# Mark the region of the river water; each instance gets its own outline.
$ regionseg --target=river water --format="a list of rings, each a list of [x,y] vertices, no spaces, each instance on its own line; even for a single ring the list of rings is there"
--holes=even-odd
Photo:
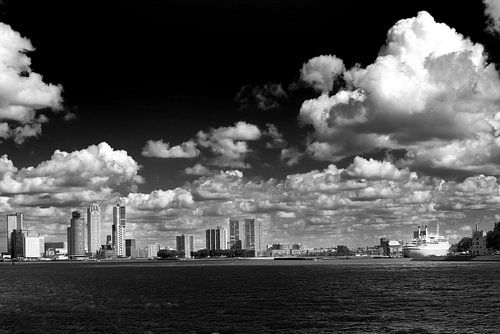
[[[413,262],[392,260],[300,261],[234,261],[183,263],[60,263],[0,264],[0,333],[100,333],[104,332],[115,333],[500,333],[500,263],[446,262]]]

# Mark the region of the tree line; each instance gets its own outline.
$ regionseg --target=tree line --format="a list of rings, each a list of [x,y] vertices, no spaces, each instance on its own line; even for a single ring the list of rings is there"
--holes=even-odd
[[[486,248],[490,250],[496,251],[500,250],[500,222],[496,222],[493,231],[488,231],[486,235]],[[452,252],[465,253],[470,251],[472,247],[472,237],[464,237],[456,244],[452,245],[451,250]]]

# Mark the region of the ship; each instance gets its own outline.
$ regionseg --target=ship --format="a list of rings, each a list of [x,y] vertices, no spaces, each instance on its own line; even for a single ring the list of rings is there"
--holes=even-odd
[[[449,252],[450,244],[448,238],[443,236],[439,235],[439,222],[437,225],[436,234],[429,234],[427,226],[423,229],[419,226],[417,231],[414,231],[414,235],[413,240],[402,247],[403,257],[410,258],[418,258],[436,256],[446,256]]]

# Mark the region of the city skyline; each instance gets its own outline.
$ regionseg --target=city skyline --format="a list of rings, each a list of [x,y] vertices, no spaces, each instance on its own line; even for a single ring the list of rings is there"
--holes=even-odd
[[[500,140],[499,22],[494,7],[484,3],[422,2],[402,5],[395,1],[359,7],[355,4],[263,2],[246,3],[238,10],[222,2],[213,5],[194,1],[206,15],[193,16],[189,5],[147,0],[140,3],[126,1],[99,5],[98,14],[84,1],[39,3],[22,0],[1,2],[0,23],[0,96],[0,214],[23,212],[25,226],[36,229],[47,242],[65,240],[68,219],[73,211],[84,211],[95,202],[100,208],[99,223],[87,232],[87,249],[103,243],[109,232],[123,255],[126,251],[126,238],[136,238],[138,245],[162,244],[175,245],[177,235],[196,235],[202,241],[205,230],[227,224],[229,217],[253,218],[264,223],[262,233],[268,240],[321,247],[342,244],[352,247],[376,243],[382,237],[407,241],[416,226],[441,226],[441,233],[456,241],[470,233],[477,222],[487,231],[500,219]],[[113,209],[117,202],[127,208],[126,225],[115,224]],[[361,11],[359,24],[352,24],[345,13]],[[164,13],[175,13],[166,21]]]

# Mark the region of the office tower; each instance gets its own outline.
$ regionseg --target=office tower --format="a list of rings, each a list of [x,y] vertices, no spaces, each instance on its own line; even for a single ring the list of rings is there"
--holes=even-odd
[[[136,240],[134,239],[126,239],[125,241],[126,253],[126,257],[131,257],[136,258],[137,256],[136,244]]]
[[[183,251],[185,256],[185,258],[191,258],[191,253],[194,252],[194,236],[192,235],[185,235],[183,234],[179,236],[176,236],[176,250],[179,251]]]
[[[119,203],[113,208],[113,244],[117,253],[117,257],[126,257],[125,240],[125,224],[126,226],[125,206],[120,206]]]
[[[235,218],[230,218],[229,221],[229,243],[228,248],[233,249],[242,249],[243,237],[243,231],[244,233],[243,227],[239,219]]]
[[[24,236],[22,231],[17,231],[19,230],[15,229],[11,232],[10,244],[11,248],[11,258],[17,258],[24,257]]]
[[[94,203],[87,208],[87,239],[88,243],[87,248],[88,252],[90,252],[94,254],[100,249],[101,245],[101,240],[100,236],[101,232],[101,228],[100,227],[101,223],[100,206]]]
[[[44,253],[44,237],[36,236],[25,236],[23,242],[23,249],[24,257],[27,258],[38,258],[43,257]]]
[[[211,250],[222,250],[227,249],[227,232],[225,228],[218,226],[214,229],[207,229],[206,232],[206,249]]]
[[[68,229],[68,254],[70,258],[77,258],[85,256],[86,237],[85,228],[85,222],[80,211],[73,211],[72,214],[72,218],[70,222],[71,225]]]
[[[244,237],[243,248],[249,250],[262,251],[262,221],[255,221],[255,219],[244,219]]]
[[[7,220],[0,222],[0,254],[3,253],[7,254],[11,253],[11,236],[13,231],[17,229],[18,231],[22,231],[23,227],[23,214],[19,212],[14,214],[7,214]]]

